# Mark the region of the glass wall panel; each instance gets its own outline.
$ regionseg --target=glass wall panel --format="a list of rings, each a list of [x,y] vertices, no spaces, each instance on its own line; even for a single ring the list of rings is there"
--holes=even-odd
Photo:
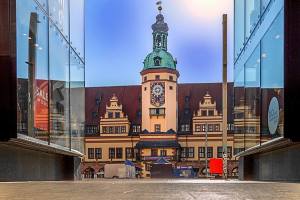
[[[17,68],[18,88],[17,86],[18,94],[18,106],[17,110],[18,122],[18,132],[21,133],[48,141],[48,133],[49,129],[48,118],[49,111],[48,104],[48,91],[49,87],[48,80],[48,19],[44,14],[41,9],[37,6],[33,0],[24,1],[22,0],[17,0],[16,3],[17,14],[16,18],[17,40]]]
[[[84,92],[84,41],[84,0],[73,0],[71,9],[69,0],[16,0],[16,10],[17,76],[17,127],[18,133],[25,134],[32,137],[67,147],[71,147],[82,152],[84,123],[84,101],[85,97]],[[72,31],[75,33],[70,36],[69,24],[70,10],[72,10]],[[68,40],[72,36],[73,44]],[[70,142],[74,142],[72,146]]]
[[[84,41],[84,0],[71,0],[70,3],[70,41],[75,51],[82,60],[84,60],[84,43],[81,41]]]
[[[49,14],[52,19],[54,23],[67,40],[69,40],[69,0],[49,0]]]
[[[50,23],[49,30],[49,41],[50,46],[49,50],[50,60],[50,78],[51,82],[50,95],[51,100],[50,103],[50,141],[57,144],[67,147],[70,147],[70,126],[69,121],[70,123],[69,94],[70,90],[69,89],[69,52],[70,48],[67,42],[57,29],[52,23]]]
[[[244,75],[245,75],[244,70],[244,66],[240,66],[235,68],[235,72],[234,93],[234,148],[234,152],[237,153],[243,150],[244,150],[245,146],[244,135],[245,137],[245,87],[244,89],[245,84]]]
[[[258,45],[252,54],[247,61],[245,65],[245,107],[244,105],[245,119],[244,123],[245,125],[245,149],[249,148],[256,145],[260,143],[260,45]]]
[[[261,0],[261,13],[265,12],[264,11],[267,7],[271,0]]]
[[[262,137],[263,141],[274,137],[283,136],[284,118],[284,51],[284,38],[283,15],[283,9],[276,18],[267,32],[262,39],[261,44],[262,53],[261,54],[261,77],[262,99]]]
[[[48,12],[48,0],[37,0],[41,7],[47,12]]]
[[[243,0],[235,0],[235,5],[234,28],[234,39],[234,57],[237,58],[237,57],[241,51],[242,47],[243,49],[244,37],[245,39],[244,30],[244,16],[245,12],[244,11],[245,1]]]
[[[245,0],[246,4],[245,23],[245,34],[246,40],[250,36],[256,25],[259,20],[260,14],[260,0]]]
[[[71,51],[70,58],[70,95],[71,117],[71,131],[72,139],[71,141],[72,149],[75,149],[83,153],[84,124],[85,122],[85,91],[84,86],[85,88],[84,81],[84,64],[74,51]]]

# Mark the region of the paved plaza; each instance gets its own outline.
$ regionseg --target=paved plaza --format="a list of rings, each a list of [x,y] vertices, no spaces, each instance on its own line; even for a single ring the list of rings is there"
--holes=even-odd
[[[175,179],[171,180],[167,179],[154,179],[124,180],[112,179],[110,180],[92,180],[72,182],[28,182],[0,183],[0,200],[48,200],[81,200],[94,200],[105,199],[103,200],[140,199],[150,200],[159,199],[168,199],[177,200],[181,199],[190,200],[194,199],[217,200],[215,199],[230,200],[240,199],[247,200],[264,200],[273,199],[271,200],[281,199],[290,200],[288,199],[300,200],[300,183],[255,182],[242,182],[235,180],[223,181],[223,180]]]

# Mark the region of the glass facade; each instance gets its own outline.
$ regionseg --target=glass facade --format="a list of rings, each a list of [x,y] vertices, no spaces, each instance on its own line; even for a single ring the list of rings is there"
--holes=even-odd
[[[235,136],[234,152],[238,152],[263,143],[277,137],[283,136],[284,118],[284,36],[284,0],[235,0],[235,19],[234,58],[234,93],[235,97],[234,104],[234,114]]]
[[[85,96],[84,93],[85,81],[84,74],[85,70],[84,45],[84,0],[16,0],[16,12],[17,78],[17,119],[18,133],[24,134],[29,136],[65,147],[83,152],[84,120],[85,120],[84,111]]]

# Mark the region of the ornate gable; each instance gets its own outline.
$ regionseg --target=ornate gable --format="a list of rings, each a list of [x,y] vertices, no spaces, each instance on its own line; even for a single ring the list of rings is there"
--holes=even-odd
[[[130,127],[130,123],[128,119],[128,116],[124,113],[122,108],[122,104],[119,104],[117,96],[114,93],[110,100],[108,105],[106,105],[106,111],[103,117],[100,118],[100,134],[124,134],[128,135]]]

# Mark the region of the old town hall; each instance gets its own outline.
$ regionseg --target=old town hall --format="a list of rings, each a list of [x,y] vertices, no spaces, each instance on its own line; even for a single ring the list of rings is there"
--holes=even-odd
[[[205,157],[208,161],[212,158],[222,158],[222,83],[194,83],[184,84],[178,83],[180,74],[177,68],[177,61],[168,50],[168,36],[169,28],[161,12],[161,6],[159,6],[159,13],[156,17],[156,22],[152,25],[153,49],[146,57],[143,62],[144,66],[140,73],[141,85],[129,86],[98,87],[86,88],[86,120],[85,155],[82,165],[82,172],[85,177],[95,177],[103,172],[105,163],[123,163],[127,160],[132,161],[140,172],[141,177],[155,177],[164,176],[171,173],[168,169],[178,169],[178,176],[200,176],[205,174]],[[229,82],[228,87],[229,95],[228,102],[228,153],[229,159],[228,174],[234,176],[237,172],[237,161],[232,155],[234,151],[239,151],[239,141],[234,139],[233,128],[233,118],[232,114],[234,111],[232,103],[233,84]],[[155,166],[162,163],[170,168],[163,169]]]

